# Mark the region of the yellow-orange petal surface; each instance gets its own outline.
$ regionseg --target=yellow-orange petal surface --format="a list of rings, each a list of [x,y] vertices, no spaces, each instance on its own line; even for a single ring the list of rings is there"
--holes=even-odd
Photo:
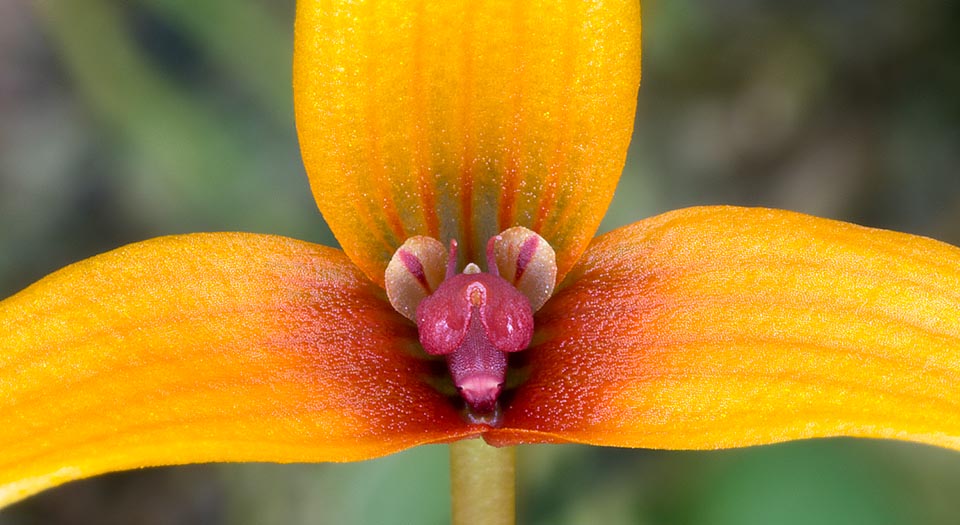
[[[489,237],[519,224],[540,233],[556,249],[561,276],[569,269],[590,240],[609,203],[622,168],[632,128],[640,70],[640,2],[630,1],[400,0],[390,2],[309,0],[297,4],[294,68],[295,105],[301,148],[317,204],[349,257],[372,279],[382,284],[387,261],[406,238],[417,235],[459,240],[463,259],[477,261]]]
[[[960,249],[926,238],[874,229],[777,210],[711,207],[679,210],[614,231],[595,240],[561,289],[537,315],[538,336],[526,359],[529,377],[505,408],[507,430],[489,436],[495,442],[554,440],[618,446],[684,449],[735,447],[822,436],[851,436],[901,439],[960,449]]]
[[[245,234],[195,234],[153,240],[124,247],[65,268],[0,303],[0,504],[8,503],[62,482],[103,472],[142,466],[215,461],[349,461],[379,456],[422,443],[448,440],[468,433],[455,409],[422,381],[429,367],[414,355],[415,329],[390,307],[381,290],[363,276],[340,251],[280,237]]]

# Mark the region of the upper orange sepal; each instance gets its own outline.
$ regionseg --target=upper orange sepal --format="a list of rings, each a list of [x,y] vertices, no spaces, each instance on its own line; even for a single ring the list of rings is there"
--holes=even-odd
[[[929,239],[776,210],[707,207],[678,210],[622,228],[596,239],[560,290],[537,315],[537,337],[524,365],[530,376],[504,407],[506,428],[487,435],[491,442],[571,441],[601,445],[675,449],[714,449],[826,436],[851,436],[901,439],[960,449],[960,249]]]
[[[304,0],[297,5],[294,65],[295,106],[301,147],[316,202],[346,253],[372,280],[382,285],[387,262],[405,239],[416,235],[459,240],[463,262],[478,262],[488,238],[510,227],[522,225],[542,235],[556,250],[560,276],[568,272],[593,235],[612,196],[624,162],[632,130],[640,70],[640,6],[636,0],[591,2],[546,0],[438,1],[401,0],[383,3]]]
[[[381,291],[337,250],[280,237],[245,234],[198,234],[163,238],[131,245],[64,268],[0,304],[0,505],[66,481],[107,471],[144,466],[214,461],[346,461],[376,457],[418,444],[450,440],[472,433],[446,399],[423,382],[431,368],[415,351],[416,329],[392,309]]]

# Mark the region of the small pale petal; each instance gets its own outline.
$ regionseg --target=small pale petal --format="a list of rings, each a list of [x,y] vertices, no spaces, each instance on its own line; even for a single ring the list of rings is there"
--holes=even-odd
[[[441,243],[435,239],[423,236],[417,236],[409,239],[396,251],[387,267],[385,275],[385,289],[391,304],[396,310],[409,319],[415,321],[417,308],[421,301],[434,292],[444,280],[448,256],[447,251]]]
[[[302,0],[297,5],[294,68],[295,111],[303,157],[318,206],[349,257],[374,281],[382,284],[388,260],[405,239],[417,235],[460,241],[464,263],[478,260],[489,237],[518,224],[539,232],[556,250],[560,275],[570,269],[593,235],[611,199],[624,162],[632,129],[640,69],[640,5],[636,0],[546,0],[338,1]]]
[[[568,441],[615,446],[678,449],[715,449],[827,436],[847,436],[901,439],[960,449],[960,249],[926,238],[874,229],[777,210],[710,207],[676,211],[629,226],[596,239],[561,288],[537,316],[538,335],[522,364],[530,375],[505,404],[505,429],[488,435],[492,442]]]
[[[392,309],[380,289],[364,277],[340,251],[284,238],[246,234],[200,234],[163,238],[131,245],[65,268],[0,304],[0,504],[12,502],[55,484],[104,472],[145,466],[217,461],[351,461],[379,456],[418,444],[450,440],[471,433],[446,398],[424,384],[433,369],[417,355],[415,329]]]
[[[495,255],[499,274],[528,298],[533,311],[537,311],[551,296],[555,287],[557,274],[556,254],[547,241],[533,231],[523,227],[515,227],[502,232],[495,246]]]

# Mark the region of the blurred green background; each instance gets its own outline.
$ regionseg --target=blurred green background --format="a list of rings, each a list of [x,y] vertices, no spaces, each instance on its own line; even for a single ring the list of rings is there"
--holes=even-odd
[[[120,245],[158,235],[193,231],[236,230],[281,234],[328,244],[334,243],[310,197],[299,158],[291,110],[290,76],[293,0],[113,0],[39,1],[0,0],[0,296],[7,296],[58,267]],[[644,72],[635,137],[626,171],[604,226],[605,230],[673,208],[712,202],[774,206],[960,242],[960,3],[950,0],[728,1],[654,0],[644,3]],[[910,444],[849,440],[823,440],[723,452],[665,452],[566,446],[521,447],[520,522],[534,524],[954,524],[960,522],[960,454]],[[120,473],[69,484],[0,511],[1,524],[64,524],[445,523],[449,520],[446,448],[425,447],[379,460],[347,465],[203,465]]]

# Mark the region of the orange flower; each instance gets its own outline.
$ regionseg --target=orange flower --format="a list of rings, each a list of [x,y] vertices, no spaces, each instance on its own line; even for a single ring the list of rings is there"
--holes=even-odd
[[[220,233],[164,237],[124,247],[67,267],[0,304],[0,503],[8,503],[66,481],[118,469],[209,461],[350,461],[380,456],[413,446],[480,436],[494,445],[552,442],[677,449],[735,447],[822,436],[895,438],[960,449],[960,250],[936,241],[775,210],[711,207],[673,211],[590,240],[613,194],[631,133],[640,68],[639,6],[634,2],[404,2],[347,4],[310,0],[297,10],[295,80],[298,129],[315,199],[345,251],[274,236]],[[513,359],[496,426],[465,419],[442,363],[423,352],[415,325],[392,308],[383,289],[388,262],[405,240],[416,235],[459,241],[465,261],[478,261],[488,238],[517,224],[538,232],[555,250],[559,285],[536,316],[532,345]]]

